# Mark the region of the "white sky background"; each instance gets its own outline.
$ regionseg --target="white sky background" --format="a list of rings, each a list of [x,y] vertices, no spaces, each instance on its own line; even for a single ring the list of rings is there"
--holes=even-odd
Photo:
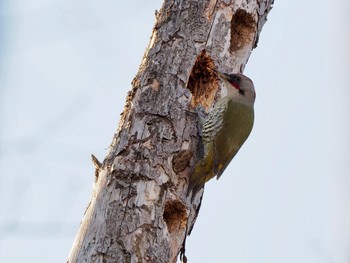
[[[350,163],[350,119],[349,114],[350,8],[346,0],[328,1],[291,1],[277,0],[261,35],[258,48],[254,50],[244,72],[255,81],[257,94],[255,127],[250,137],[221,179],[208,183],[199,217],[192,234],[188,239],[187,254],[190,262],[291,263],[350,263]],[[0,262],[65,262],[90,196],[94,169],[89,157],[92,152],[103,161],[119,119],[131,81],[136,73],[149,39],[154,21],[154,11],[162,6],[160,0],[137,1],[1,0],[0,6]]]

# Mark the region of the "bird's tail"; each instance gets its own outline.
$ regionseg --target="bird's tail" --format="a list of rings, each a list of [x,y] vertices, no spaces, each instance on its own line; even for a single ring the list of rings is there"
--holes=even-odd
[[[189,180],[189,184],[187,192],[188,195],[192,190],[192,196],[194,196],[198,191],[204,187],[205,183],[215,176],[214,175],[212,169],[212,162],[208,162],[207,158],[202,160],[197,163],[194,170],[190,176]]]

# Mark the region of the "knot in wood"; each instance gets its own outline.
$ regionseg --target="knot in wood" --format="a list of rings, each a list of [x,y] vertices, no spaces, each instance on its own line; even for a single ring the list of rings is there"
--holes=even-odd
[[[189,165],[191,159],[193,155],[193,152],[190,150],[182,150],[174,156],[172,160],[172,165],[173,171],[177,174],[185,170]]]

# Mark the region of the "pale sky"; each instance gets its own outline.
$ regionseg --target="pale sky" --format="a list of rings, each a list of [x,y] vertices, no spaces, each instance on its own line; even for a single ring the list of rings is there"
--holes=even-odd
[[[208,183],[197,223],[188,241],[186,251],[190,263],[234,262],[245,263],[350,263],[350,152],[349,83],[350,9],[347,0],[327,1],[323,0],[297,1],[276,0],[261,34],[258,48],[254,50],[244,73],[254,80],[257,94],[255,126],[250,137],[219,181],[213,180]],[[94,172],[90,157],[92,152],[102,161],[111,141],[124,105],[126,95],[148,43],[154,21],[154,11],[161,8],[161,0],[138,1],[28,0],[1,0],[0,5],[0,155],[0,262],[65,262],[91,194]]]

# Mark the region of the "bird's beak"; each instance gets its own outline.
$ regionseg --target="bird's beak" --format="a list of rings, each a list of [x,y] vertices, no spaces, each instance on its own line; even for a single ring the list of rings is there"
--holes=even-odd
[[[216,72],[219,77],[225,80],[229,80],[229,76],[226,74],[219,71],[215,69],[211,69],[215,72]]]

